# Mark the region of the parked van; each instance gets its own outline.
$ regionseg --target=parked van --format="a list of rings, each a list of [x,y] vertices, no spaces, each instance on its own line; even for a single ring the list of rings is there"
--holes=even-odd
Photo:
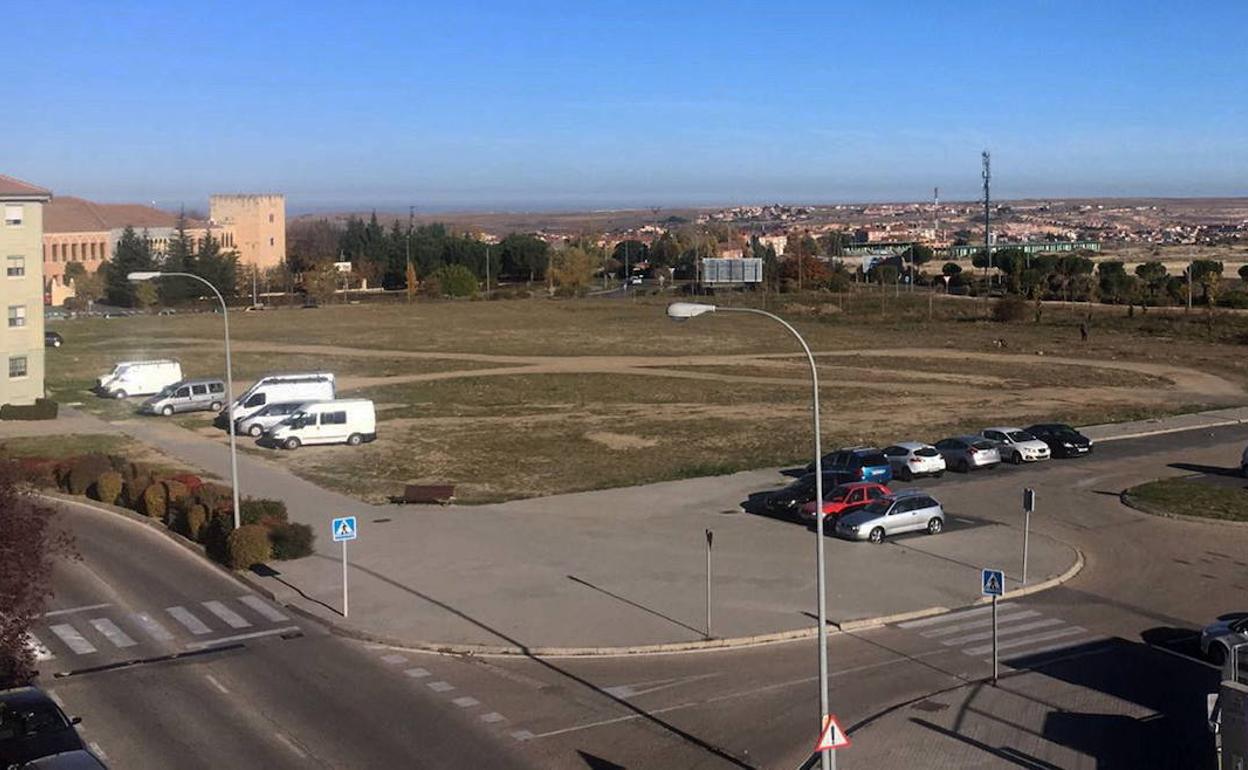
[[[140,412],[168,416],[179,412],[202,411],[206,410],[219,411],[225,402],[225,382],[219,379],[202,379],[181,381],[167,387],[157,394],[144,401],[140,408]]]
[[[97,379],[97,391],[102,395],[119,399],[137,395],[149,395],[158,393],[166,387],[182,380],[182,370],[179,362],[175,360],[151,360],[147,361],[132,361],[118,363],[111,372]]]
[[[376,439],[376,423],[374,403],[366,399],[347,399],[310,403],[270,430],[269,437],[272,442],[287,449],[295,449],[302,445],[346,443],[353,446]]]
[[[236,429],[238,433],[252,436],[257,438],[293,414],[301,410],[307,402],[276,402],[268,404],[248,417],[236,421]]]
[[[231,410],[235,430],[240,421],[253,415],[270,403],[287,402],[304,402],[335,399],[335,376],[331,373],[295,374],[273,375],[263,377],[237,398]],[[223,422],[222,428],[229,423]]]

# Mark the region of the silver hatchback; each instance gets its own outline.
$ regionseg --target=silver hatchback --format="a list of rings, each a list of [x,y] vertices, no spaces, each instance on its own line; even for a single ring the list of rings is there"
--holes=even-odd
[[[944,530],[945,515],[941,504],[929,495],[917,492],[891,495],[881,498],[858,510],[845,514],[838,518],[835,529],[835,535],[852,540],[866,540],[878,544],[887,536],[914,531],[925,531],[930,534],[937,534]]]
[[[1001,455],[995,443],[981,436],[967,435],[942,439],[934,444],[935,448],[940,451],[950,469],[965,473],[977,468],[994,467],[1001,463]]]

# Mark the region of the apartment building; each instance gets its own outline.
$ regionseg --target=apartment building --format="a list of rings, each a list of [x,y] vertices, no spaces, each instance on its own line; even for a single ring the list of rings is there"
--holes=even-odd
[[[3,343],[0,347],[3,368],[0,372],[0,404],[27,405],[44,395],[44,332],[42,254],[43,209],[52,198],[50,191],[32,184],[0,174],[0,254],[4,269],[0,282],[0,308],[4,311]]]

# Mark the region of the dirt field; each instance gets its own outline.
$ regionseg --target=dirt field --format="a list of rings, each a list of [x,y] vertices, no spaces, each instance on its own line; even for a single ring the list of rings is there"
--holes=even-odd
[[[682,325],[666,320],[662,299],[474,302],[332,307],[241,315],[233,327],[238,385],[264,371],[335,370],[343,395],[371,397],[378,405],[379,440],[360,448],[310,446],[291,453],[251,447],[313,479],[368,499],[381,499],[411,482],[454,482],[466,502],[496,500],[806,462],[810,453],[809,372],[792,339],[776,324],[746,316],[705,317]],[[769,303],[793,320],[819,355],[825,446],[940,437],[991,423],[1024,423],[1044,419],[1086,424],[1244,402],[1247,373],[1238,341],[1248,334],[1248,321],[1236,315],[1218,319],[1211,339],[1200,314],[1127,318],[1122,311],[1096,313],[1089,342],[1078,339],[1086,309],[1046,309],[1043,323],[999,324],[986,321],[986,303],[948,300],[934,303],[930,322],[925,297],[853,296]],[[130,405],[94,399],[83,388],[113,361],[154,355],[179,357],[187,376],[220,375],[219,316],[197,316],[74,321],[57,324],[68,345],[49,354],[49,388],[58,397],[114,418],[128,416]],[[176,417],[178,423],[213,440],[226,440],[205,415]]]

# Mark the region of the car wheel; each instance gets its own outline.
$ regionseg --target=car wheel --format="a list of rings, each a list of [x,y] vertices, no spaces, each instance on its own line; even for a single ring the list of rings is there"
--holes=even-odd
[[[937,472],[933,474],[934,477],[938,479],[942,478],[944,474],[944,470]]]
[[[1212,663],[1219,666],[1223,665],[1227,657],[1227,649],[1222,643],[1213,643],[1209,649],[1209,658]]]
[[[299,439],[291,437],[286,439],[283,445],[286,449],[291,450],[297,449],[300,445]]]
[[[939,534],[943,529],[943,522],[940,518],[934,517],[928,522],[927,529],[928,534],[933,535]]]
[[[347,444],[351,446],[359,446],[362,442],[362,437],[359,433],[354,433],[349,436],[347,440]]]
[[[874,544],[879,544],[883,541],[885,534],[883,527],[874,527],[869,534],[869,541]]]
[[[1013,464],[1019,465],[1023,462],[1021,454],[1017,452],[1012,454],[1010,459]]]
[[[961,459],[956,467],[959,473],[970,473],[970,467],[968,461],[964,459]]]
[[[210,408],[211,411],[218,412],[222,409],[222,403],[215,401],[211,403]]]
[[[255,438],[259,438],[263,434],[263,430],[261,426],[257,424],[251,426],[248,430],[249,435]]]
[[[161,413],[163,416],[168,417],[172,416],[174,414],[174,410],[172,406],[167,405],[161,409]]]
[[[899,478],[904,481],[909,481],[913,480],[913,472],[907,467],[903,467],[899,473]]]
[[[121,400],[127,398],[127,393],[123,390],[119,390],[114,392],[114,398]]]

